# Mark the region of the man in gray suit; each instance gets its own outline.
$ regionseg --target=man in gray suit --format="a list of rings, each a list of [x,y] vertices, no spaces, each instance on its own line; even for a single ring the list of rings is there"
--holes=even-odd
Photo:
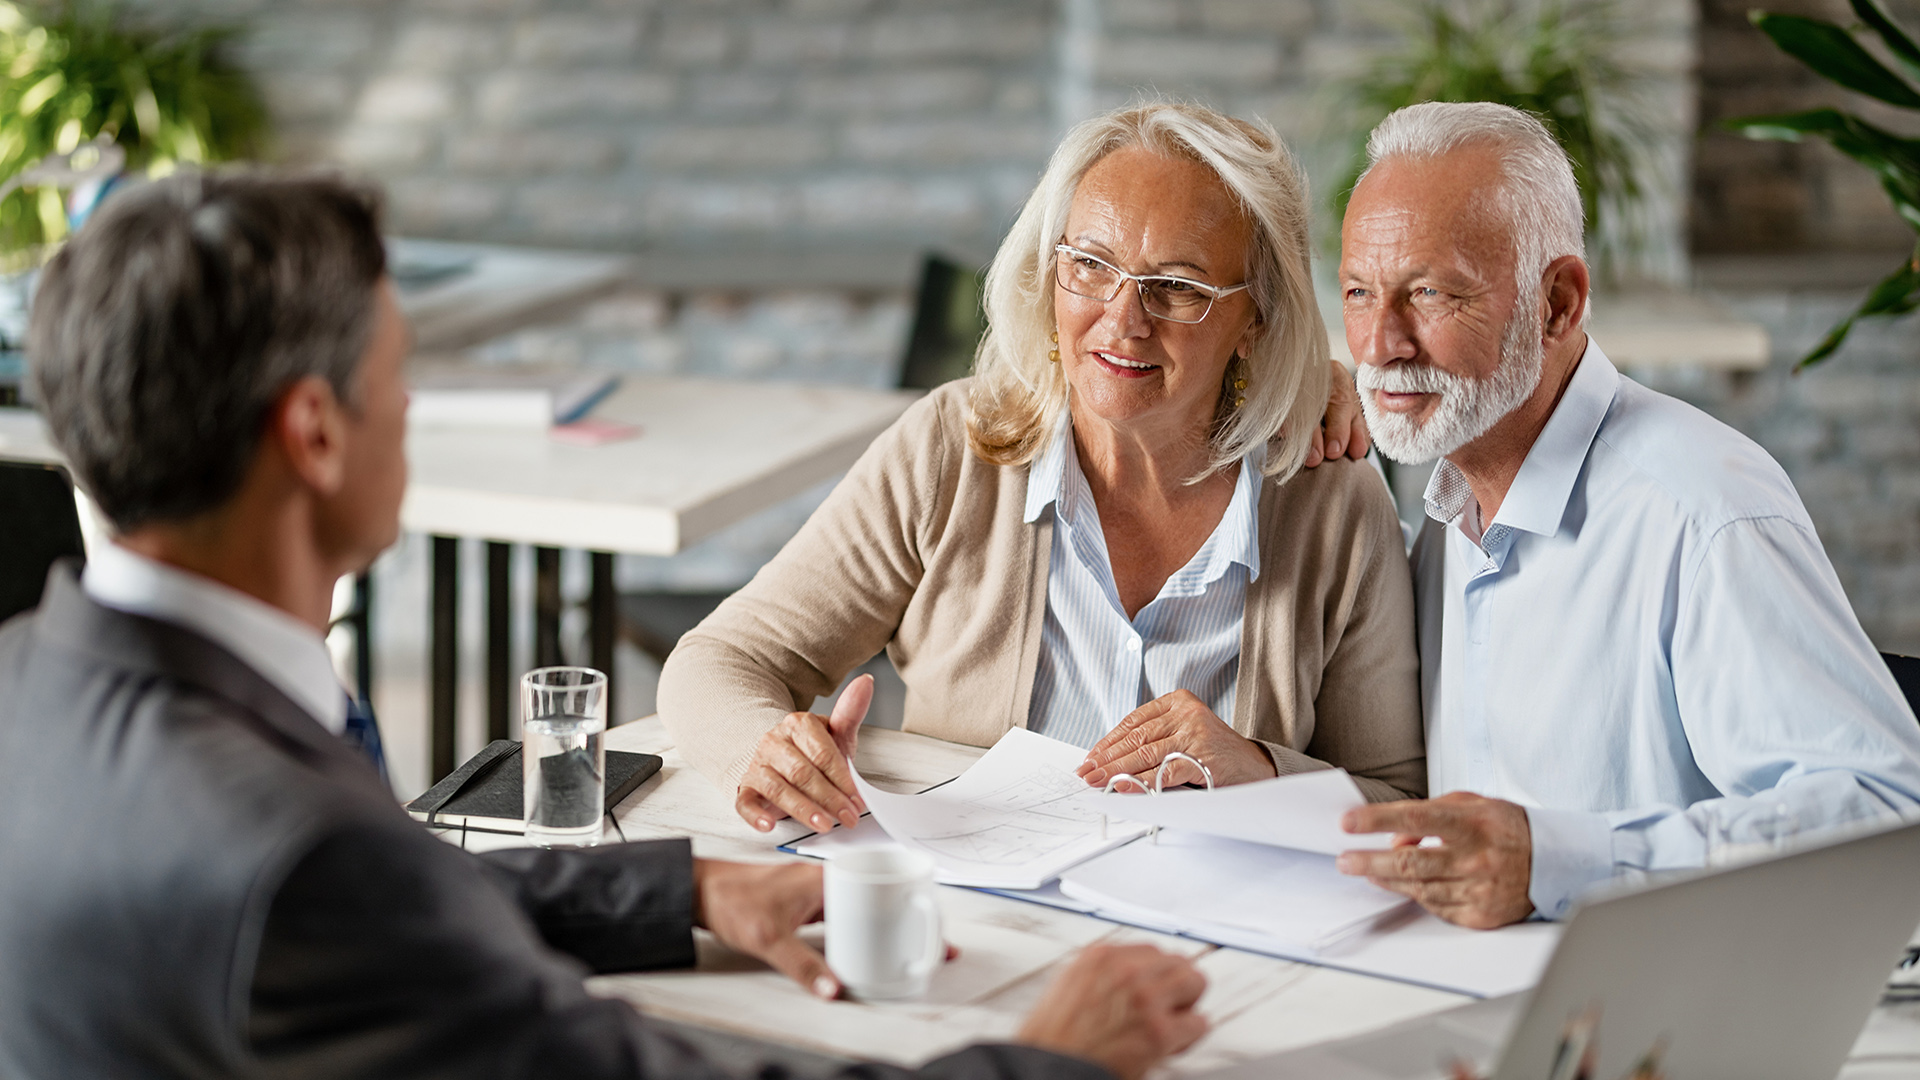
[[[582,852],[519,850],[476,857],[430,837],[396,805],[377,770],[378,741],[335,679],[323,643],[332,585],[394,542],[405,481],[403,360],[410,344],[386,271],[373,199],[334,180],[234,175],[172,178],[118,195],[47,267],[33,313],[30,350],[53,436],[116,534],[84,571],[56,567],[41,608],[0,628],[0,1023],[0,1077],[710,1076],[714,1069],[621,1002],[591,998],[581,982],[588,972],[690,964],[696,924],[828,997],[840,990],[821,959],[794,931],[821,914],[820,874],[814,866],[748,866],[693,858],[685,840],[630,844]],[[1187,961],[1139,946],[1087,952],[1070,967],[1012,1045],[972,1047],[926,1066],[930,1077],[1137,1075],[1205,1030],[1193,1007],[1205,982]]]

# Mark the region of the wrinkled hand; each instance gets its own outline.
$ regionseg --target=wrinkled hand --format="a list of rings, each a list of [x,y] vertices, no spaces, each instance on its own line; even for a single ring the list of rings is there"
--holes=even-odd
[[[1327,410],[1320,426],[1313,433],[1312,445],[1304,466],[1312,469],[1326,460],[1345,456],[1357,460],[1365,457],[1371,445],[1358,392],[1351,374],[1336,360],[1329,360],[1331,366],[1330,389]]]
[[[1395,832],[1392,849],[1381,851],[1349,851],[1338,856],[1339,871],[1368,878],[1375,884],[1413,899],[1436,916],[1469,928],[1488,929],[1520,921],[1534,910],[1528,894],[1531,874],[1531,834],[1525,810],[1516,804],[1459,791],[1429,801],[1411,800],[1356,807],[1343,816],[1342,827],[1350,833]],[[1442,841],[1438,847],[1419,847],[1421,840],[1431,835]]]
[[[707,928],[729,946],[759,959],[822,998],[835,998],[841,989],[822,955],[797,938],[798,928],[821,919],[823,912],[822,873],[820,866],[805,864],[758,865],[696,859],[694,865],[695,911],[697,925]]]
[[[861,676],[848,685],[828,718],[812,713],[792,712],[761,740],[736,794],[736,811],[746,822],[763,832],[771,829],[780,818],[790,816],[824,833],[838,823],[852,828],[866,809],[858,794],[851,769],[859,729],[873,697],[873,677]]]
[[[1145,945],[1095,945],[1085,949],[1049,988],[1016,1037],[1017,1042],[1097,1062],[1124,1080],[1137,1080],[1158,1062],[1189,1047],[1207,1031],[1207,1021],[1193,1010],[1207,982],[1189,960]]]
[[[1153,773],[1168,753],[1180,751],[1199,759],[1211,770],[1215,784],[1222,786],[1273,777],[1276,773],[1271,757],[1261,745],[1238,734],[1192,692],[1178,689],[1136,709],[1090,749],[1087,758],[1075,772],[1093,786],[1103,786],[1113,774],[1129,773],[1151,786]],[[1203,782],[1202,773],[1188,762],[1177,761],[1166,771],[1166,786]]]

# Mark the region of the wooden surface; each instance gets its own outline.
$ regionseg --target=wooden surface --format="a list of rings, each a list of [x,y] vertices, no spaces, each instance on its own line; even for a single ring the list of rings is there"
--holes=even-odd
[[[915,1064],[974,1041],[1008,1038],[1073,951],[1096,940],[1141,940],[1195,957],[1210,983],[1200,1006],[1215,1028],[1202,1042],[1156,1071],[1156,1077],[1196,1076],[1282,1050],[1356,1034],[1464,1003],[1466,998],[1430,989],[1214,947],[971,890],[940,888],[945,934],[963,953],[939,973],[925,1001],[895,1004],[820,1001],[758,964],[701,935],[695,970],[597,977],[589,983],[595,993],[624,998],[651,1013],[680,1023],[827,1056]],[[616,816],[627,839],[688,835],[698,856],[761,861],[793,859],[775,848],[807,831],[785,822],[770,835],[755,833],[732,812],[730,799],[681,760],[656,717],[611,729],[608,747],[662,754],[664,768],[621,806]],[[885,730],[867,730],[862,735],[857,760],[862,772],[892,790],[915,791],[964,770],[982,750]],[[1882,1007],[1874,1012],[1841,1075],[1842,1080],[1888,1080],[1920,1076],[1920,1004]]]
[[[1142,940],[1195,957],[1211,983],[1201,1008],[1217,1025],[1208,1038],[1170,1065],[1165,1075],[1196,1075],[1262,1054],[1360,1032],[1467,1001],[1458,995],[1228,950],[971,890],[940,888],[945,934],[962,955],[941,970],[925,1000],[894,1005],[820,1001],[784,978],[702,936],[697,970],[598,977],[590,983],[595,992],[624,998],[655,1015],[837,1056],[914,1064],[978,1040],[1006,1039],[1013,1034],[1065,960],[1081,946],[1099,940]],[[808,831],[787,821],[770,835],[756,833],[733,813],[730,799],[681,760],[655,717],[610,730],[608,748],[662,754],[663,769],[621,807],[616,817],[627,839],[689,835],[699,856],[763,861],[793,859],[775,848]],[[963,771],[982,750],[876,728],[862,733],[857,761],[863,775],[892,790],[915,791]]]

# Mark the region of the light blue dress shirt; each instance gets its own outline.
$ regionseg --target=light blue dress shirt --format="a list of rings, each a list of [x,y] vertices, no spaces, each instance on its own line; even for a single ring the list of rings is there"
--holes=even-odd
[[[1029,730],[1089,748],[1138,706],[1179,689],[1189,690],[1230,723],[1234,703],[1247,585],[1258,576],[1257,507],[1265,445],[1243,457],[1234,493],[1220,522],[1188,563],[1169,577],[1156,597],[1129,620],[1118,597],[1102,526],[1074,446],[1069,418],[1063,415],[1046,450],[1030,469],[1024,520],[1032,524],[1050,510],[1056,516],[1048,574],[1046,611],[1028,723]]]
[[[1431,793],[1464,790],[1517,802],[1528,808],[1534,850],[1530,898],[1543,916],[1561,918],[1581,892],[1601,882],[1705,865],[1716,843],[1752,849],[1785,836],[1913,816],[1920,810],[1920,726],[1859,624],[1787,475],[1759,446],[1696,409],[1622,378],[1596,345],[1589,345],[1568,387],[1483,535],[1464,476],[1443,458],[1426,492],[1428,518],[1414,552]]]

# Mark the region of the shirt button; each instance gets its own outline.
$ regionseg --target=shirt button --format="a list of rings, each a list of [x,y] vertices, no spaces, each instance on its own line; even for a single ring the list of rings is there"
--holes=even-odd
[[[1138,638],[1129,638],[1124,646],[1127,652],[1132,653],[1139,652],[1141,648],[1141,644]]]

